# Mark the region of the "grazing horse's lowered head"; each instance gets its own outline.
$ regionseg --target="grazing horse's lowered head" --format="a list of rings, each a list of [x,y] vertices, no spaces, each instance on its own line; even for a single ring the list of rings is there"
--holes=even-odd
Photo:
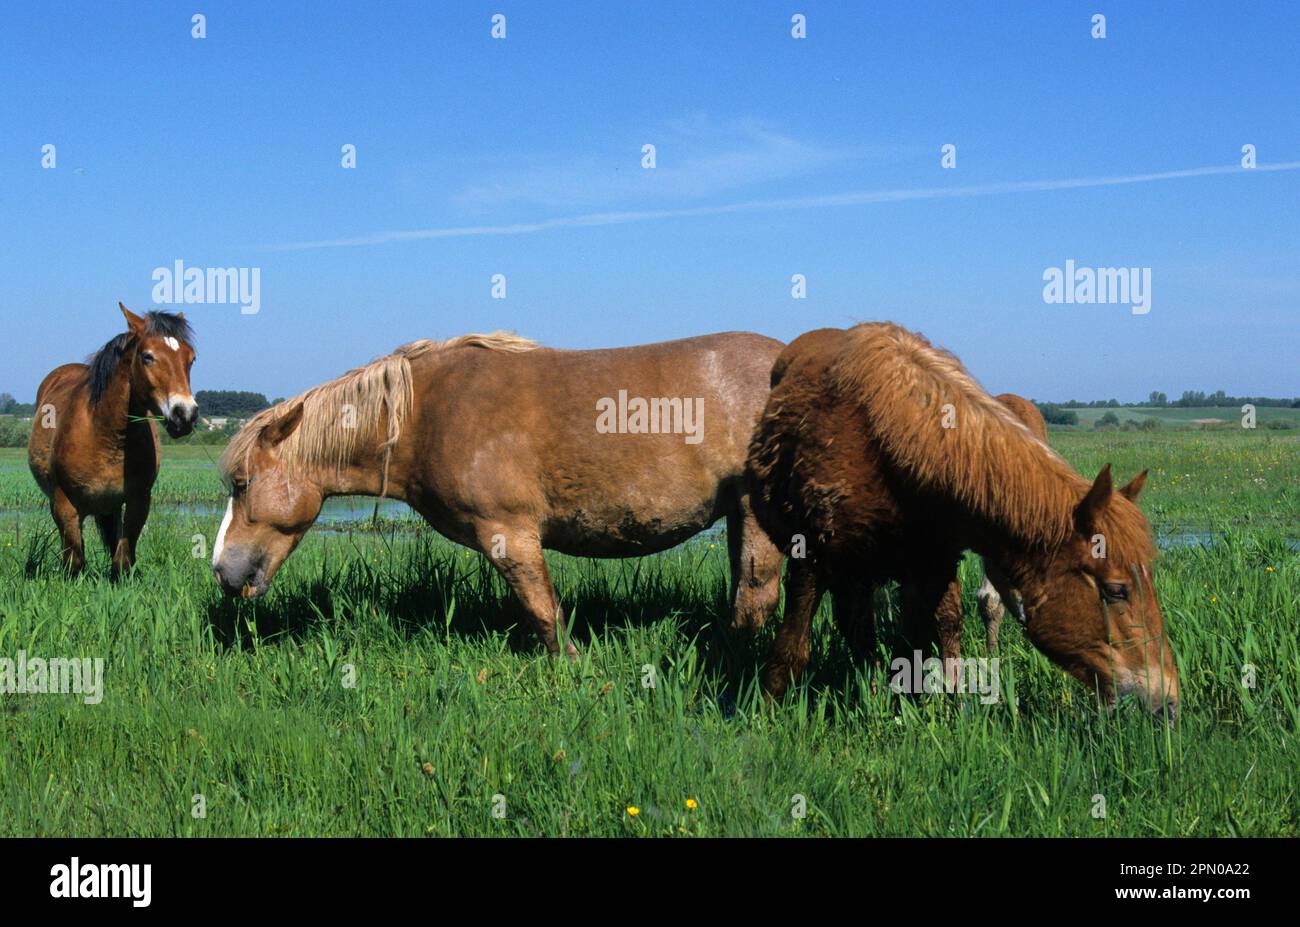
[[[278,416],[255,426],[251,441],[233,456],[228,450],[223,466],[230,489],[230,499],[214,545],[212,566],[214,576],[225,593],[250,599],[265,594],[274,575],[319,515],[325,497],[323,491],[306,475],[292,471],[281,457],[281,445],[302,424],[303,402],[289,402],[287,410],[276,409]]]
[[[1122,488],[1114,489],[1108,463],[1075,505],[1069,536],[1052,549],[1005,551],[993,557],[1017,585],[1024,602],[1026,632],[1034,645],[1109,703],[1123,695],[1135,695],[1154,713],[1175,720],[1178,703],[1178,673],[1152,578],[1155,551],[1145,520],[1135,503],[1148,475],[1145,470]]]
[[[197,421],[198,409],[190,388],[190,371],[196,356],[191,328],[182,313],[148,312],[141,318],[119,303],[119,307],[128,324],[128,332],[117,335],[89,360],[90,399],[96,403],[104,394],[121,364],[128,363],[133,403],[162,418],[164,426],[171,437],[178,438],[191,433]]]
[[[466,336],[443,343],[427,341],[414,342],[257,414],[246,423],[224,451],[219,467],[231,493],[214,547],[212,562],[213,575],[227,595],[251,598],[266,594],[274,576],[319,515],[325,499],[333,494],[388,495],[390,457],[414,403],[411,358],[473,338],[488,339],[501,350],[519,350],[534,344],[516,336]]]

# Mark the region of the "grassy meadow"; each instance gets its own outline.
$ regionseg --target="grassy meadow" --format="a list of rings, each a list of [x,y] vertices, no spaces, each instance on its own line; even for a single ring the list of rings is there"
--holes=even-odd
[[[750,639],[724,631],[727,569],[724,535],[713,532],[657,557],[626,561],[550,560],[583,656],[577,663],[551,660],[518,628],[506,590],[482,558],[447,542],[390,506],[379,532],[369,528],[367,504],[335,506],[284,567],[265,601],[224,601],[208,572],[208,554],[225,500],[213,466],[218,447],[168,447],[135,575],[114,586],[99,539],[88,540],[89,570],[75,581],[60,575],[56,534],[21,451],[0,451],[0,657],[103,657],[104,700],[91,706],[75,695],[0,694],[0,835],[1298,835],[1300,825],[1300,432],[1053,432],[1051,442],[1086,476],[1110,460],[1122,482],[1147,465],[1153,470],[1142,504],[1166,546],[1157,567],[1157,586],[1181,670],[1181,723],[1172,731],[1128,705],[1107,713],[1028,644],[1013,619],[1003,625],[999,700],[989,705],[965,696],[897,697],[881,675],[855,669],[832,629],[827,601],[813,631],[813,665],[782,706],[767,706],[754,689],[772,628]],[[967,656],[986,655],[973,601],[978,567],[967,560]],[[881,590],[888,639],[896,593]]]
[[[1077,414],[1079,427],[1092,428],[1107,412],[1114,413],[1121,423],[1135,420],[1139,424],[1148,419],[1154,419],[1161,427],[1198,429],[1202,426],[1240,428],[1242,416],[1240,406],[1226,407],[1135,406],[1110,408],[1098,407],[1069,409]],[[1257,427],[1267,427],[1271,424],[1289,425],[1293,428],[1300,428],[1300,408],[1261,406],[1256,409]]]

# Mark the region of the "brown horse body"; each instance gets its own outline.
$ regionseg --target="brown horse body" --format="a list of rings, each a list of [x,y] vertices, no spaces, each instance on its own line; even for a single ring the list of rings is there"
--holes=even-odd
[[[871,620],[864,613],[872,585],[896,579],[902,584],[904,633],[912,644],[931,643],[943,609],[952,614],[956,571],[964,549],[974,549],[994,565],[1023,599],[1028,637],[1052,660],[1108,698],[1131,690],[1156,710],[1173,710],[1177,697],[1176,670],[1152,584],[1154,550],[1146,520],[1133,503],[1146,474],[1114,493],[1108,466],[1091,485],[971,378],[956,358],[896,325],[875,322],[850,329],[812,331],[791,342],[773,367],[773,388],[751,445],[747,473],[755,515],[779,548],[791,553],[786,580],[786,612],[762,680],[767,691],[778,697],[807,664],[810,621],[825,590],[833,592],[836,620],[859,661],[866,655]]]
[[[85,564],[82,521],[93,515],[109,552],[114,578],[133,566],[138,538],[148,516],[151,490],[162,459],[159,440],[150,415],[161,415],[170,434],[178,437],[191,431],[198,414],[189,385],[189,372],[194,356],[189,329],[182,316],[151,312],[140,318],[119,304],[128,324],[128,332],[114,338],[86,364],[65,364],[49,373],[38,388],[36,413],[29,441],[29,467],[42,491],[50,498],[51,512],[60,533],[63,563],[74,576]]]
[[[336,494],[384,495],[405,501],[444,536],[485,553],[517,595],[531,624],[551,652],[559,651],[564,617],[541,552],[546,548],[580,556],[626,557],[666,550],[726,517],[732,570],[733,623],[760,626],[779,601],[780,555],[753,521],[743,483],[745,454],[767,390],[769,370],[782,344],[751,333],[725,333],[631,348],[584,351],[551,350],[517,337],[500,334],[415,343],[258,415],[241,430],[222,459],[233,493],[213,555],[214,574],[228,594],[260,595],[319,513],[323,499]]]

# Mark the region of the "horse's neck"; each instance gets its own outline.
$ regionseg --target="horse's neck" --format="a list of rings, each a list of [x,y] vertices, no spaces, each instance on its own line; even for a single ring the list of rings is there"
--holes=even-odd
[[[385,464],[383,451],[357,448],[352,459],[339,469],[325,468],[312,478],[326,496],[355,495],[391,498],[401,500],[405,499],[405,483],[396,466],[389,466],[387,481],[384,476]]]
[[[93,418],[95,430],[106,442],[120,447],[125,445],[127,431],[131,424],[147,415],[147,408],[135,397],[130,380],[130,365],[124,358],[101,397],[93,406]]]
[[[1007,537],[986,554],[1006,576],[1011,586],[1020,592],[1029,605],[1036,595],[1053,554],[1050,550],[1026,544],[1018,539]]]

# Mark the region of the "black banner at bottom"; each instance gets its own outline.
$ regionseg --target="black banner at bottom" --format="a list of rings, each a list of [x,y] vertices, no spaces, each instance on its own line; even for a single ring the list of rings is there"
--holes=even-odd
[[[1183,912],[1191,905],[1226,914],[1258,901],[1277,906],[1293,896],[1294,886],[1282,888],[1296,844],[1287,839],[765,839],[761,840],[323,839],[12,839],[0,840],[6,903],[88,913],[98,909],[127,913],[199,911],[209,914],[373,911],[376,902],[426,905],[435,899],[483,906],[483,913],[497,915],[516,904],[522,912],[549,899],[580,903],[586,909],[608,896],[611,914],[630,903],[657,905],[706,893],[732,910],[771,903],[774,891],[791,899],[844,889],[867,895],[873,912],[931,910],[937,901],[1000,905],[1014,898],[1017,905],[1038,901],[1076,911],[1134,907]]]

